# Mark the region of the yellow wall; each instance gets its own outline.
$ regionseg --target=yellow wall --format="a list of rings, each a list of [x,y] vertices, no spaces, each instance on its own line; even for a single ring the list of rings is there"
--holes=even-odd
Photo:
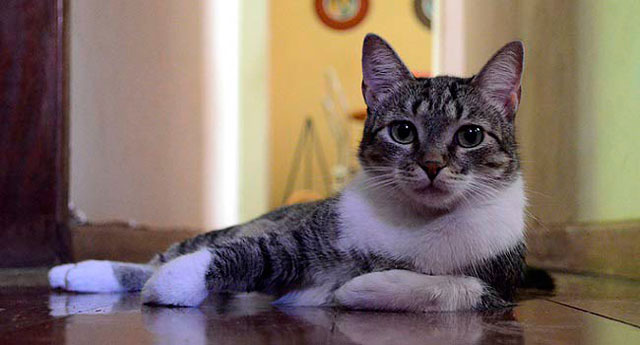
[[[370,1],[369,13],[362,23],[349,31],[336,31],[325,26],[317,17],[311,1],[273,0],[270,5],[271,44],[270,49],[270,133],[271,137],[270,168],[270,207],[278,206],[282,198],[298,135],[306,114],[312,115],[317,126],[329,165],[335,161],[335,149],[322,113],[321,103],[325,93],[324,71],[330,66],[334,67],[342,83],[350,106],[353,110],[364,109],[360,88],[361,82],[361,68],[360,64],[362,41],[366,33],[375,32],[389,41],[412,70],[429,71],[431,64],[431,34],[415,16],[412,1]],[[324,189],[318,179],[313,187],[320,192]]]

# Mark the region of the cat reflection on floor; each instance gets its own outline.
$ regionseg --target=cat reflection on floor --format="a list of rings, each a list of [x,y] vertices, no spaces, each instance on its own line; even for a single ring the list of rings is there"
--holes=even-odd
[[[328,340],[335,343],[371,345],[395,343],[401,338],[403,344],[477,344],[492,343],[493,336],[509,344],[524,344],[522,326],[515,320],[512,309],[488,312],[431,313],[426,314],[406,313],[374,313],[323,308],[277,308],[270,305],[271,298],[260,294],[224,295],[212,295],[201,308],[169,308],[139,307],[139,294],[120,295],[116,294],[106,294],[92,295],[52,294],[49,303],[51,315],[57,317],[72,316],[71,323],[79,323],[83,317],[88,318],[97,314],[115,316],[141,313],[141,325],[131,324],[128,328],[135,329],[142,327],[152,335],[156,344],[167,344],[186,343],[199,345],[213,342],[220,343],[246,343],[259,344],[265,341],[270,344],[289,343],[323,343]],[[100,322],[100,332],[118,335],[117,329],[111,332],[107,328],[117,323]],[[91,338],[91,326],[83,329],[86,338]]]

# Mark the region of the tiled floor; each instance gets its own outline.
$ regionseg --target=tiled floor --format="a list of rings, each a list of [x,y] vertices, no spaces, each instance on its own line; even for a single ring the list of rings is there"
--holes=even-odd
[[[534,296],[522,301],[515,309],[489,313],[454,313],[432,314],[354,312],[312,308],[279,309],[271,306],[266,296],[248,295],[240,297],[212,296],[208,302],[197,309],[140,307],[138,294],[72,294],[50,291],[44,285],[43,272],[6,271],[0,274],[0,344],[91,344],[298,344],[640,344],[640,283],[628,281],[567,275],[555,275],[558,286],[555,296]]]

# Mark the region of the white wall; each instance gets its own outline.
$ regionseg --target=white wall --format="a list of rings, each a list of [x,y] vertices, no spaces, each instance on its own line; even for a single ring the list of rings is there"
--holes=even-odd
[[[91,221],[132,220],[141,224],[166,227],[184,226],[198,228],[212,228],[230,225],[238,220],[239,156],[238,100],[232,97],[237,97],[238,61],[238,7],[236,3],[217,0],[201,1],[161,0],[71,0],[70,5],[70,44],[71,200]],[[222,20],[230,23],[212,22],[221,19],[221,13],[226,13]],[[227,25],[222,31],[219,24]]]
[[[240,122],[240,161],[239,220],[244,221],[249,220],[268,211],[269,181],[268,165],[269,161],[269,138],[268,65],[269,28],[268,23],[268,1],[242,0],[240,4],[240,88],[239,100]]]

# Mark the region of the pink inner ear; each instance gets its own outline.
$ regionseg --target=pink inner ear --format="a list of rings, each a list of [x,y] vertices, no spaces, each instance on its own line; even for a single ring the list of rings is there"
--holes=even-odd
[[[513,116],[519,107],[521,92],[521,82],[522,70],[524,62],[524,49],[522,42],[514,41],[506,45],[502,48],[491,58],[474,79],[473,82],[487,98],[491,102],[495,105],[504,109],[509,115]]]
[[[519,104],[519,97],[518,93],[519,93],[520,89],[518,89],[518,92],[512,92],[510,94],[510,109],[515,112],[518,108]]]
[[[518,110],[522,92],[522,87],[520,83],[518,83],[518,86],[516,90],[511,92],[510,95],[510,102],[511,108],[513,115]]]

